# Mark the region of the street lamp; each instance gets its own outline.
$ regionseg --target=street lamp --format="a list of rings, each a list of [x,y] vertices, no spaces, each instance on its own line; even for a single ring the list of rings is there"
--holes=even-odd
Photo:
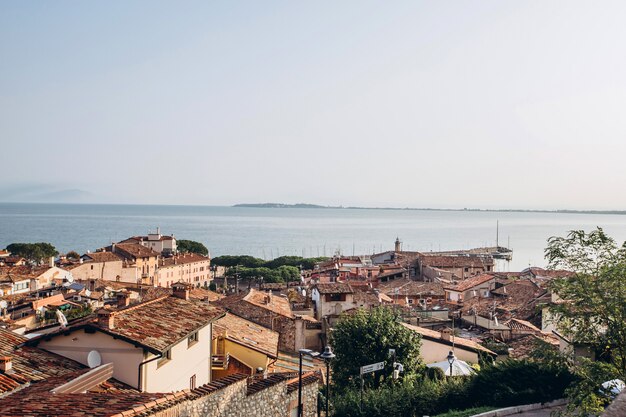
[[[336,355],[332,352],[331,347],[327,345],[324,350],[324,352],[319,357],[325,360],[326,366],[326,416],[329,417],[329,405],[330,399],[329,395],[330,373],[330,362]]]
[[[450,377],[454,376],[453,375],[453,370],[452,366],[455,361],[456,361],[456,358],[453,352],[454,351],[449,351],[447,358],[446,358],[450,366]]]
[[[302,417],[303,413],[302,406],[302,360],[304,355],[314,358],[320,355],[318,352],[314,352],[309,349],[299,349],[299,362],[298,385],[298,411],[297,413],[298,417]]]

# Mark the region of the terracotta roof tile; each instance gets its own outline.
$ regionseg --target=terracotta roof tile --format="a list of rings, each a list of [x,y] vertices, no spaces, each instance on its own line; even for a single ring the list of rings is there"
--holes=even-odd
[[[225,316],[219,319],[214,323],[213,330],[214,335],[225,337],[229,340],[252,349],[259,351],[273,358],[277,358],[278,349],[279,333],[256,324],[231,313],[227,313]]]

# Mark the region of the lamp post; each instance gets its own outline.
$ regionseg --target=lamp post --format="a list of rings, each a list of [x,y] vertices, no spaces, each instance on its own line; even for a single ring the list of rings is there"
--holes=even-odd
[[[302,362],[304,354],[313,358],[319,356],[320,354],[309,349],[299,349],[299,361],[298,384],[298,409],[297,416],[302,417],[303,413],[302,406]]]
[[[446,358],[450,366],[450,377],[454,376],[453,375],[453,370],[452,366],[456,359],[455,355],[454,355],[453,351],[449,351],[447,358]]]
[[[330,374],[330,362],[336,355],[332,352],[331,347],[327,345],[324,350],[324,352],[319,357],[325,360],[326,366],[326,417],[330,416],[329,415],[329,406],[330,398],[329,394]]]

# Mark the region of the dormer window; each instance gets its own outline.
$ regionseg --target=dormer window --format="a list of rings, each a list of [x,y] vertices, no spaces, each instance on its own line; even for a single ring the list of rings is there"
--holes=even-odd
[[[188,348],[192,346],[198,342],[198,332],[195,332],[188,336]]]

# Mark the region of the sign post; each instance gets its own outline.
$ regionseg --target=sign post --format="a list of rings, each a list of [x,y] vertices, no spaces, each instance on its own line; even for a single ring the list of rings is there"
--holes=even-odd
[[[385,361],[371,364],[360,367],[361,390],[360,401],[360,412],[362,412],[363,396],[364,386],[364,382],[363,375],[368,373],[372,373],[384,369]]]

